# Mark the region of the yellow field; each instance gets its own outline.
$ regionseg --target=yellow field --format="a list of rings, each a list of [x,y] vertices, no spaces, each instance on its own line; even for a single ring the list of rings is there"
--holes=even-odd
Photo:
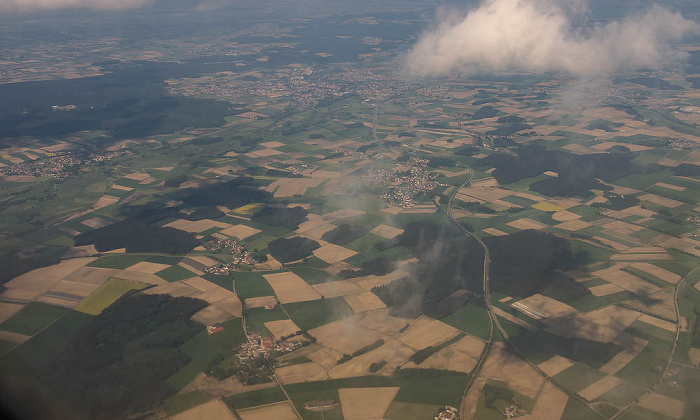
[[[97,315],[123,295],[131,290],[138,290],[143,289],[146,285],[119,279],[112,278],[102,285],[90,295],[80,302],[74,309],[78,311],[92,315]]]
[[[556,212],[564,210],[564,208],[558,206],[550,203],[544,202],[540,202],[531,206],[534,208],[542,211],[549,212]]]
[[[262,209],[265,205],[266,204],[260,203],[250,203],[243,206],[234,209],[233,212],[247,216],[251,216],[252,215],[256,212]]]

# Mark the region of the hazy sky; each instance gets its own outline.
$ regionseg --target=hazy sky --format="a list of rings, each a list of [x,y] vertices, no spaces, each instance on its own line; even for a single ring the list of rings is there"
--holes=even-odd
[[[134,8],[154,3],[156,0],[0,0],[0,11],[16,11],[53,10],[68,8],[83,8],[97,10],[120,10]]]
[[[671,43],[698,31],[698,24],[657,5],[622,19],[585,29],[577,28],[571,21],[585,9],[585,1],[566,2],[566,9],[557,6],[557,0],[484,0],[481,4],[467,13],[452,12],[443,13],[436,26],[422,35],[407,58],[409,68],[419,75],[444,75],[456,70],[464,72],[520,69],[540,72],[561,71],[584,77],[607,74],[616,70],[658,66],[684,57],[683,53],[671,47]]]

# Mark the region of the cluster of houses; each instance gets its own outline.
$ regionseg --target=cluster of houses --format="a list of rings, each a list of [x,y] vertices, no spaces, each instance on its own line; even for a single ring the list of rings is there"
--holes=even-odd
[[[439,414],[433,419],[437,420],[457,420],[461,417],[460,416],[459,412],[455,407],[447,406],[443,408],[442,408]]]
[[[270,337],[263,337],[256,333],[249,333],[249,341],[241,345],[238,355],[239,359],[243,362],[260,358],[260,357],[271,358],[284,353],[290,352],[302,346],[301,341],[293,341],[289,342],[278,340],[274,340]]]
[[[204,271],[210,274],[225,275],[237,270],[241,264],[250,265],[254,265],[255,261],[252,256],[247,247],[243,245],[238,241],[234,239],[218,240],[220,239],[213,239],[201,245],[211,252],[216,252],[224,248],[230,248],[233,259],[232,261],[226,264],[220,264],[205,268]]]

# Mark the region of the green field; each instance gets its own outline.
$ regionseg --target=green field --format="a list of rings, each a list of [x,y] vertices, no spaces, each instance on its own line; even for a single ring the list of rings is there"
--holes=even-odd
[[[189,278],[195,277],[196,274],[178,265],[172,265],[172,266],[160,271],[155,274],[159,277],[169,282],[173,282],[183,280]]]
[[[4,367],[8,366],[12,368],[25,366],[35,373],[39,373],[43,369],[47,367],[64,349],[72,339],[75,334],[92,319],[92,316],[74,311],[69,311],[45,329],[27,341],[12,350],[0,359],[0,365]]]
[[[139,262],[147,260],[149,257],[145,255],[116,254],[114,255],[105,255],[87,265],[87,266],[92,267],[119,269],[125,269]]]
[[[392,420],[422,420],[434,418],[439,412],[442,407],[441,405],[434,405],[411,403],[393,401],[385,414],[385,418]]]
[[[264,325],[265,322],[288,319],[288,318],[280,306],[277,306],[270,310],[263,308],[259,308],[247,309],[244,313],[247,330],[257,332],[263,336],[267,336],[271,337],[272,335]]]
[[[339,279],[332,275],[320,269],[305,267],[300,267],[296,268],[290,268],[290,271],[294,273],[300,277],[309,284],[316,284],[339,280]]]
[[[273,289],[259,272],[249,272],[242,271],[233,273],[233,280],[236,294],[242,299],[266,296],[274,296],[275,294]]]
[[[438,377],[424,377],[405,379],[402,384],[400,389],[395,398],[396,402],[405,402],[426,404],[433,405],[448,405],[459,407],[462,398],[462,394],[467,382],[467,374],[461,375],[446,375]]]
[[[21,334],[29,335],[33,335],[39,332],[70,311],[69,309],[62,307],[44,304],[37,302],[30,302],[16,313],[0,325],[0,330],[8,331]]]
[[[206,402],[208,398],[198,390],[191,392],[173,395],[165,401],[164,406],[166,413],[170,416],[174,415]]]
[[[92,315],[97,315],[123,295],[132,290],[140,290],[148,286],[144,284],[116,278],[111,278],[79,303],[74,309],[77,311]]]
[[[284,306],[289,315],[296,324],[304,330],[309,330],[352,315],[354,312],[341,296],[337,298],[323,299],[313,301],[285,304]]]
[[[600,379],[607,375],[602,372],[579,363],[577,363],[556,375],[552,378],[554,382],[563,387],[574,392],[580,391]]]

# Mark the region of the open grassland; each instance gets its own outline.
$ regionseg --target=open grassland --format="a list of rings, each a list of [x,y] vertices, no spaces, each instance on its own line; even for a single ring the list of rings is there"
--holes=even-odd
[[[36,302],[32,302],[25,306],[0,325],[0,330],[27,335],[34,335],[50,325],[70,310],[65,308]]]
[[[126,293],[132,290],[140,290],[146,287],[146,285],[126,280],[116,278],[112,278],[105,283],[78,304],[74,309],[80,312],[92,315],[97,315],[119,298]]]

